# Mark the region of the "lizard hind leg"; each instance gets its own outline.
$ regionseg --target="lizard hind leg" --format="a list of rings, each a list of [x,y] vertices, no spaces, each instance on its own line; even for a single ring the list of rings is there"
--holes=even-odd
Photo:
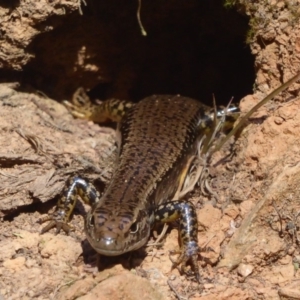
[[[74,117],[87,120],[92,121],[96,123],[103,123],[109,121],[120,122],[123,117],[126,113],[134,104],[128,101],[112,98],[104,101],[99,104],[93,104],[83,88],[79,88],[74,94],[71,102],[67,101],[63,101],[63,103],[71,113]]]
[[[71,102],[67,101],[68,100],[63,101],[63,103],[73,116],[77,118],[91,120],[91,117],[93,113],[94,107],[95,105],[92,104],[89,97],[85,91],[82,87],[81,87],[77,89],[73,95]]]

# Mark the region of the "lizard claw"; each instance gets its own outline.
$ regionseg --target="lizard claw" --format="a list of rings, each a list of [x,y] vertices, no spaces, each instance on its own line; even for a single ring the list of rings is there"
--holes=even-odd
[[[92,104],[88,96],[83,88],[81,87],[82,88],[78,88],[74,94],[72,99],[71,102],[64,100],[63,103],[65,106],[74,117],[81,119],[89,119],[92,113]]]
[[[67,234],[69,234],[73,229],[72,227],[60,219],[60,215],[58,214],[52,214],[54,215],[49,215],[45,217],[41,218],[37,221],[40,225],[41,224],[47,221],[50,221],[46,226],[42,228],[41,233],[42,234],[49,231],[51,229],[55,227],[56,227],[56,231],[55,234],[56,234],[60,233],[61,229]]]
[[[181,265],[180,272],[189,275],[191,274],[191,270],[188,270],[187,265],[188,262],[190,261],[192,269],[193,269],[194,273],[194,275],[199,283],[201,282],[200,277],[199,269],[197,259],[198,261],[198,245],[194,242],[189,242],[188,244],[183,246],[179,251],[170,251],[170,253],[169,257],[172,263],[173,263],[172,268],[172,269],[176,268],[180,265]],[[175,260],[170,256],[175,254],[179,254],[179,257]]]

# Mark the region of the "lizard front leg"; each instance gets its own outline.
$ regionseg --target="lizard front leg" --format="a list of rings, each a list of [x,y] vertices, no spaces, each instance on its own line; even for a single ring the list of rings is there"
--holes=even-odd
[[[75,177],[68,180],[64,189],[58,201],[56,209],[54,213],[38,220],[40,224],[50,220],[50,222],[42,229],[41,233],[45,233],[54,227],[56,227],[56,233],[59,233],[62,228],[67,234],[72,230],[71,226],[67,223],[69,222],[78,198],[78,196],[86,203],[92,206],[99,201],[100,197],[99,193],[93,185],[85,180],[79,177]]]
[[[198,282],[200,282],[200,277],[198,263],[197,261],[198,257],[198,250],[199,250],[197,233],[198,235],[198,225],[196,212],[195,208],[191,202],[187,201],[180,200],[178,201],[170,201],[160,205],[158,207],[155,211],[155,221],[165,223],[171,222],[179,219],[179,235],[181,246],[179,253],[181,253],[176,261],[171,260],[173,264],[172,269],[180,265],[182,272],[187,273],[187,264],[189,260],[191,264],[195,275]]]

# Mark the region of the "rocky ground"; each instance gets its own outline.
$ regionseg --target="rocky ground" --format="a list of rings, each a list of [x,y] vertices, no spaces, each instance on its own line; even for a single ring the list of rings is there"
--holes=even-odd
[[[102,270],[95,273],[95,254],[86,241],[83,231],[83,216],[88,207],[79,204],[71,223],[75,230],[68,237],[63,233],[55,235],[53,231],[40,235],[41,225],[37,223],[40,217],[53,210],[58,196],[68,177],[77,173],[86,177],[102,189],[109,180],[115,156],[114,130],[91,123],[74,119],[62,105],[37,91],[18,92],[18,83],[2,83],[0,87],[0,175],[1,179],[0,194],[0,299],[188,299],[192,300],[229,299],[300,299],[300,239],[299,235],[300,201],[299,193],[300,161],[300,114],[299,83],[295,84],[255,113],[235,140],[213,156],[209,172],[213,194],[202,194],[199,187],[190,195],[197,208],[199,224],[199,239],[202,286],[179,273],[176,269],[170,272],[169,252],[178,246],[176,227],[171,228],[163,245],[159,248],[147,247],[135,253],[115,258],[101,258],[100,263]],[[240,104],[242,114],[246,112],[267,94],[299,70],[300,46],[299,1],[280,1],[248,2],[238,1],[239,5],[251,18],[252,31],[248,37],[256,63],[256,76],[254,93],[245,97]],[[19,59],[4,60],[16,69],[26,64],[31,56],[25,50],[34,34],[24,9],[32,9],[28,1],[20,1],[21,19],[17,9],[7,19],[9,6],[0,11],[6,19],[2,24],[11,35],[22,32],[27,39],[20,39],[15,50]],[[50,0],[42,8],[49,7],[48,15],[59,15],[69,10],[78,9],[78,1],[59,1],[50,9]],[[1,48],[0,59],[4,61],[3,51],[11,45],[7,43]],[[37,10],[34,19],[36,23],[42,22]],[[17,39],[9,38],[10,44]]]

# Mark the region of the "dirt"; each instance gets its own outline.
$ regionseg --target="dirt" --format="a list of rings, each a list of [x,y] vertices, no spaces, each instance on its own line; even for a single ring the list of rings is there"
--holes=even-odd
[[[240,134],[212,158],[209,171],[212,194],[202,194],[199,187],[192,193],[191,198],[197,208],[199,227],[198,239],[201,250],[199,257],[202,285],[180,274],[177,269],[171,270],[169,251],[178,248],[177,227],[170,228],[162,247],[147,247],[131,254],[113,258],[100,258],[101,271],[95,269],[96,255],[87,242],[83,232],[83,216],[88,207],[79,204],[71,221],[74,231],[68,236],[63,233],[56,235],[54,231],[40,235],[42,226],[36,221],[53,210],[58,197],[68,177],[78,174],[91,180],[102,190],[109,180],[115,158],[114,129],[75,119],[68,112],[62,104],[37,92],[22,92],[18,90],[18,83],[1,83],[0,88],[0,175],[1,179],[0,196],[0,299],[180,299],[201,300],[220,299],[300,299],[300,238],[299,234],[300,196],[299,180],[300,174],[300,115],[299,82],[293,85],[254,114]],[[237,8],[250,16],[251,30],[248,37],[255,60],[256,74],[254,93],[245,97],[239,105],[243,115],[265,96],[300,69],[300,44],[299,1],[271,1],[238,1]],[[14,1],[7,5],[0,6],[1,28],[8,36],[1,41],[0,58],[2,68],[21,70],[34,54],[27,47],[35,36],[56,26],[53,16],[58,17],[79,9],[81,1],[40,1],[41,6],[32,6],[30,1]]]
[[[79,9],[80,9],[80,1],[76,0],[56,1],[49,1],[44,0],[34,3],[30,1],[2,1],[0,8],[1,26],[0,24],[1,32],[0,67],[7,69],[21,70],[23,66],[27,64],[34,56],[34,53],[28,51],[28,47],[35,37],[42,32],[52,31],[55,26],[50,19],[55,16],[63,16]],[[48,23],[44,21],[48,19]]]

